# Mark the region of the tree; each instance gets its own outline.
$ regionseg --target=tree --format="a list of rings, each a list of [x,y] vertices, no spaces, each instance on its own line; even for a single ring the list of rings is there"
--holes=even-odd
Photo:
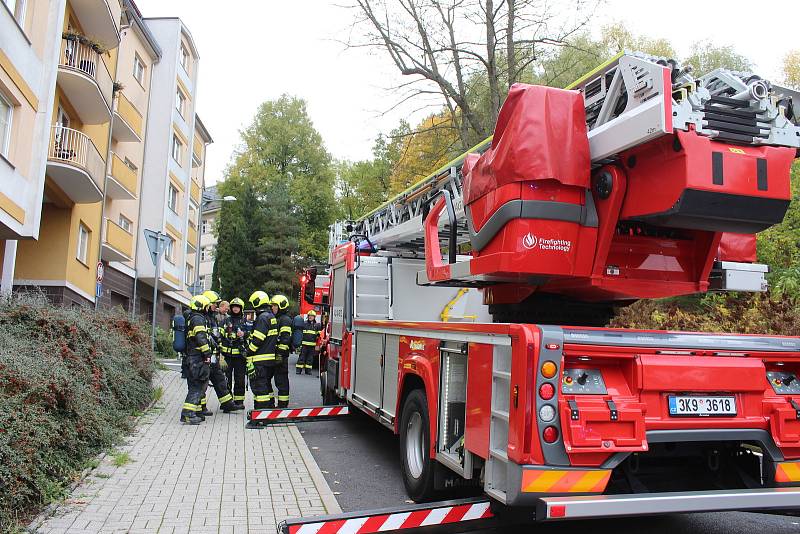
[[[736,52],[732,46],[717,46],[707,41],[694,42],[690,56],[685,59],[684,63],[692,65],[694,76],[701,76],[719,68],[723,68],[735,71],[742,71],[744,72],[752,70],[752,62],[746,57]]]
[[[786,84],[795,88],[800,89],[800,48],[789,52],[784,58],[783,67]]]
[[[398,158],[393,167],[390,179],[391,192],[396,194],[404,190],[448,162],[461,151],[458,135],[450,120],[449,114],[444,112],[439,115],[432,115],[423,120],[414,131],[409,132],[401,137],[401,149]]]
[[[403,100],[417,100],[422,108],[443,106],[464,150],[487,137],[492,131],[507,90],[538,62],[540,57],[556,47],[567,45],[569,39],[584,27],[593,14],[593,9],[586,9],[584,0],[572,0],[569,7],[560,2],[557,9],[544,0],[359,0],[355,0],[354,7],[359,15],[355,26],[364,30],[358,42],[348,42],[350,46],[378,48],[384,50],[402,75],[412,77],[411,81],[401,86],[408,91]],[[486,80],[488,109],[486,115],[479,114],[468,97],[471,80]]]
[[[249,296],[250,292],[259,289],[291,295],[296,284],[296,272],[301,267],[325,260],[327,256],[328,227],[336,215],[333,187],[334,176],[330,157],[308,116],[304,100],[284,95],[278,99],[262,103],[251,124],[242,132],[242,143],[218,188],[220,195],[235,195],[238,201],[223,204],[216,230],[218,241],[213,283],[227,296],[238,295]]]

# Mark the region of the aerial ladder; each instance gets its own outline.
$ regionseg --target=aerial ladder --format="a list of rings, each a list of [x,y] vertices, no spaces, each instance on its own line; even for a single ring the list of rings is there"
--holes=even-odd
[[[720,69],[699,77],[675,61],[637,53],[621,53],[564,90],[520,84],[513,86],[500,113],[494,135],[356,221],[341,221],[331,228],[330,311],[326,359],[319,370],[324,405],[360,410],[399,435],[403,476],[409,496],[418,503],[431,499],[435,490],[463,485],[482,489],[482,497],[327,517],[287,520],[281,532],[348,532],[407,531],[439,525],[468,529],[501,523],[683,512],[796,508],[800,493],[800,338],[603,329],[616,307],[642,299],[681,296],[714,290],[765,291],[767,266],[755,262],[755,234],[781,222],[790,202],[790,170],[800,148],[800,94],[753,75]],[[253,410],[250,421],[290,421],[295,415]],[[677,450],[687,459],[657,481],[647,478],[648,468],[662,474]],[[297,420],[312,420],[322,407],[297,410]],[[699,458],[701,469],[679,474]],[[460,322],[448,320],[457,305]]]

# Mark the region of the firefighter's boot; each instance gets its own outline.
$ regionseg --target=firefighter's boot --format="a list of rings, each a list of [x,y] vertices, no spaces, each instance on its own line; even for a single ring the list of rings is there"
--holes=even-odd
[[[242,410],[244,409],[244,406],[235,404],[231,399],[222,404],[221,408],[225,413],[229,413]]]
[[[306,375],[310,375],[312,374],[312,370],[311,367],[306,367],[305,372]]]
[[[296,368],[296,373],[297,375],[301,375],[302,371],[303,370],[299,367]]]
[[[281,400],[283,401],[278,401],[277,406],[279,408],[284,408],[288,407],[289,401],[287,400]]]
[[[204,421],[193,412],[183,411],[180,417],[180,422],[184,424],[195,425],[202,423]]]

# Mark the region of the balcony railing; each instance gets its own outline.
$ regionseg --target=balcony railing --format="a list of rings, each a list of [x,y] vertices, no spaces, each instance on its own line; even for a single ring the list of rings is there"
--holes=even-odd
[[[90,46],[79,41],[77,37],[62,38],[62,48],[59,63],[60,67],[70,69],[81,73],[94,81],[97,85],[108,109],[111,110],[113,81],[109,72],[99,53]]]
[[[142,138],[143,119],[142,115],[124,94],[122,91],[117,93],[117,97],[115,101],[115,111],[130,127],[137,137]]]
[[[110,172],[111,176],[129,192],[135,197],[137,193],[137,185],[138,179],[136,171],[132,169],[117,155],[112,153]]]
[[[51,140],[48,153],[48,159],[66,163],[79,168],[87,173],[102,192],[103,186],[104,162],[93,142],[87,135],[80,131],[54,124],[51,128]]]
[[[104,244],[114,249],[114,252],[118,252],[120,257],[113,258],[113,261],[127,261],[132,257],[133,245],[133,237],[131,233],[121,227],[110,219],[106,219],[106,229]],[[107,254],[108,257],[113,254]]]

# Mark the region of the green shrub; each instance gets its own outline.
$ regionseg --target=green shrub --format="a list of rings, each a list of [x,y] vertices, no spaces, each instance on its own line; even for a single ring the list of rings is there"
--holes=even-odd
[[[156,328],[155,351],[158,357],[174,359],[177,355],[173,348],[172,334],[170,330],[164,330],[159,327]]]
[[[118,312],[96,312],[90,309],[55,307],[41,297],[26,295],[0,300],[0,462],[0,532],[16,528],[15,524],[26,520],[41,505],[61,498],[69,484],[94,455],[117,442],[131,427],[130,413],[146,406],[153,398],[151,381],[155,367],[145,329]]]
[[[783,296],[763,294],[710,293],[700,297],[688,297],[659,300],[643,300],[619,311],[609,326],[633,328],[712,332],[800,336],[800,303],[795,299]]]

